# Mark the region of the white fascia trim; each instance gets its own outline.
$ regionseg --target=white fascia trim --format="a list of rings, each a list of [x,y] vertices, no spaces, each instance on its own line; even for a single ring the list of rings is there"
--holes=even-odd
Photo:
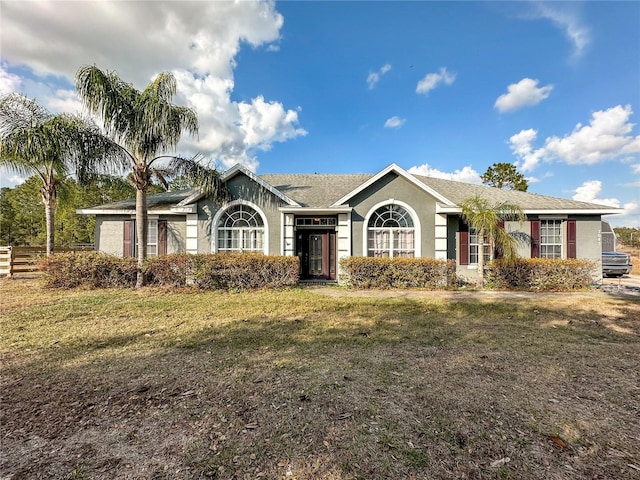
[[[320,215],[325,214],[330,215],[340,213],[349,213],[353,210],[352,207],[341,206],[339,207],[324,208],[302,207],[279,207],[279,211],[283,213],[292,213],[302,215],[307,214],[316,215]]]
[[[77,209],[75,213],[82,215],[136,215],[136,209],[122,209],[118,210],[110,209]],[[196,213],[190,211],[186,212],[172,208],[170,209],[158,209],[148,210],[147,213],[148,216],[156,215],[182,215],[186,213]]]
[[[438,200],[448,205],[455,205],[451,201],[434,190],[421,182],[412,175],[394,163],[392,163],[380,172],[354,190],[335,202],[332,206],[338,206],[345,203],[354,196],[378,181],[392,171],[399,175],[434,197]]]
[[[583,214],[581,215],[590,214],[604,215],[609,214],[618,214],[623,213],[623,209],[558,209],[554,210],[532,209],[524,209],[525,214],[552,215],[560,215]]]
[[[240,164],[236,164],[222,174],[220,178],[223,183],[233,178],[237,173],[242,173],[261,186],[288,204],[294,206],[300,206],[299,204],[272,186],[244,167]],[[187,205],[199,200],[205,196],[202,192],[197,192],[179,203],[178,206],[182,206]]]
[[[441,214],[457,214],[462,212],[461,208],[456,206],[446,206],[442,205],[438,202],[436,205],[436,213]]]
[[[190,214],[197,213],[197,204],[192,204],[188,206],[180,206],[173,207],[169,210],[175,214]]]
[[[123,209],[119,210],[109,209],[77,209],[75,213],[82,215],[135,215],[135,209]]]
[[[618,214],[623,213],[622,209],[523,209],[523,212],[528,215],[532,214],[541,215],[592,215],[594,214],[599,215]],[[444,206],[436,203],[436,213],[449,214],[460,214],[462,211],[460,207],[454,206]]]

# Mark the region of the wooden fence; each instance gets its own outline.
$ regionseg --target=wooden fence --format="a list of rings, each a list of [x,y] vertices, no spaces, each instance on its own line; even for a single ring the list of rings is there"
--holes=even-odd
[[[39,257],[46,255],[46,248],[41,246],[26,247],[24,246],[17,247],[13,246],[0,246],[0,276],[4,276],[11,277],[17,274],[38,272],[37,262]],[[79,246],[75,247],[56,247],[54,253],[74,251],[88,251],[93,250],[93,246]]]

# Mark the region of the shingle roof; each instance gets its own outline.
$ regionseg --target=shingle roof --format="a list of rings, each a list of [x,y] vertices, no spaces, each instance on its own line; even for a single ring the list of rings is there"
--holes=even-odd
[[[147,204],[149,210],[169,208],[176,205],[190,196],[193,192],[193,190],[179,190],[181,191],[168,192],[164,192],[157,194],[147,196]],[[135,198],[92,207],[91,210],[135,210],[136,202]]]
[[[265,174],[260,176],[263,180],[297,202],[303,207],[320,208],[328,207],[347,194],[354,190],[373,176],[372,174]]]
[[[493,203],[509,202],[518,204],[525,210],[583,210],[604,209],[611,210],[611,207],[589,203],[511,190],[505,190],[493,187],[422,176],[412,175],[425,185],[436,191],[456,205],[471,197],[477,196],[488,199]],[[266,174],[259,177],[305,207],[326,208],[356,189],[375,175],[369,174]]]
[[[476,196],[487,199],[493,203],[509,202],[519,205],[525,210],[584,210],[603,209],[610,210],[612,207],[577,201],[513,190],[508,190],[482,185],[454,181],[437,178],[414,175],[420,181],[438,192],[452,202],[458,205],[468,198]]]
[[[519,204],[525,211],[538,210],[605,210],[611,213],[612,207],[590,203],[492,187],[437,178],[412,175],[426,186],[434,190],[456,205],[473,196],[479,196],[495,203],[507,202]],[[304,207],[315,208],[328,208],[337,201],[355,190],[375,175],[372,174],[263,174],[258,177]],[[167,192],[147,196],[148,210],[165,209],[174,206],[193,195],[196,190],[183,190],[174,192]],[[135,198],[114,203],[92,207],[91,210],[135,210]]]

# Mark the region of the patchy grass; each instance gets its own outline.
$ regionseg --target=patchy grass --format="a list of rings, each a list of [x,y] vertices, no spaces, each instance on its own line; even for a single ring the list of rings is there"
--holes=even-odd
[[[382,292],[368,295],[338,289],[269,291],[233,294],[214,292],[169,292],[157,289],[72,291],[42,290],[36,281],[0,281],[1,309],[0,352],[2,356],[0,422],[0,479],[140,479],[256,478],[277,479],[500,478],[640,478],[640,301],[607,297],[601,294],[515,295],[511,298],[480,294]]]

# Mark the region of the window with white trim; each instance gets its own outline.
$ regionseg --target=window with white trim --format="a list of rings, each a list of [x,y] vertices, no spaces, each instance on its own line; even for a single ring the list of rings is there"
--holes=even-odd
[[[469,227],[469,238],[468,242],[469,252],[469,264],[477,265],[478,263],[479,242],[478,241],[479,237],[474,227]],[[484,241],[484,261],[486,265],[490,260],[490,247],[488,238],[485,234]]]
[[[147,256],[158,256],[158,219],[148,219],[147,228]],[[126,222],[126,224],[124,228],[129,230],[128,235],[128,239],[133,239],[133,244],[125,240],[125,245],[123,249],[125,257],[132,256],[137,258],[138,252],[138,241],[137,232],[134,219]]]
[[[374,211],[369,220],[368,225],[368,256],[375,257],[415,257],[415,231],[413,219],[409,213],[404,207],[392,204],[388,204],[381,207]]]
[[[562,220],[558,219],[540,220],[540,258],[562,258]]]
[[[148,219],[147,250],[147,256],[158,256],[158,219]]]
[[[259,213],[254,209],[246,205],[240,204],[229,207],[221,216],[217,227],[217,247],[218,251],[239,251],[260,252],[264,252],[264,223]]]

